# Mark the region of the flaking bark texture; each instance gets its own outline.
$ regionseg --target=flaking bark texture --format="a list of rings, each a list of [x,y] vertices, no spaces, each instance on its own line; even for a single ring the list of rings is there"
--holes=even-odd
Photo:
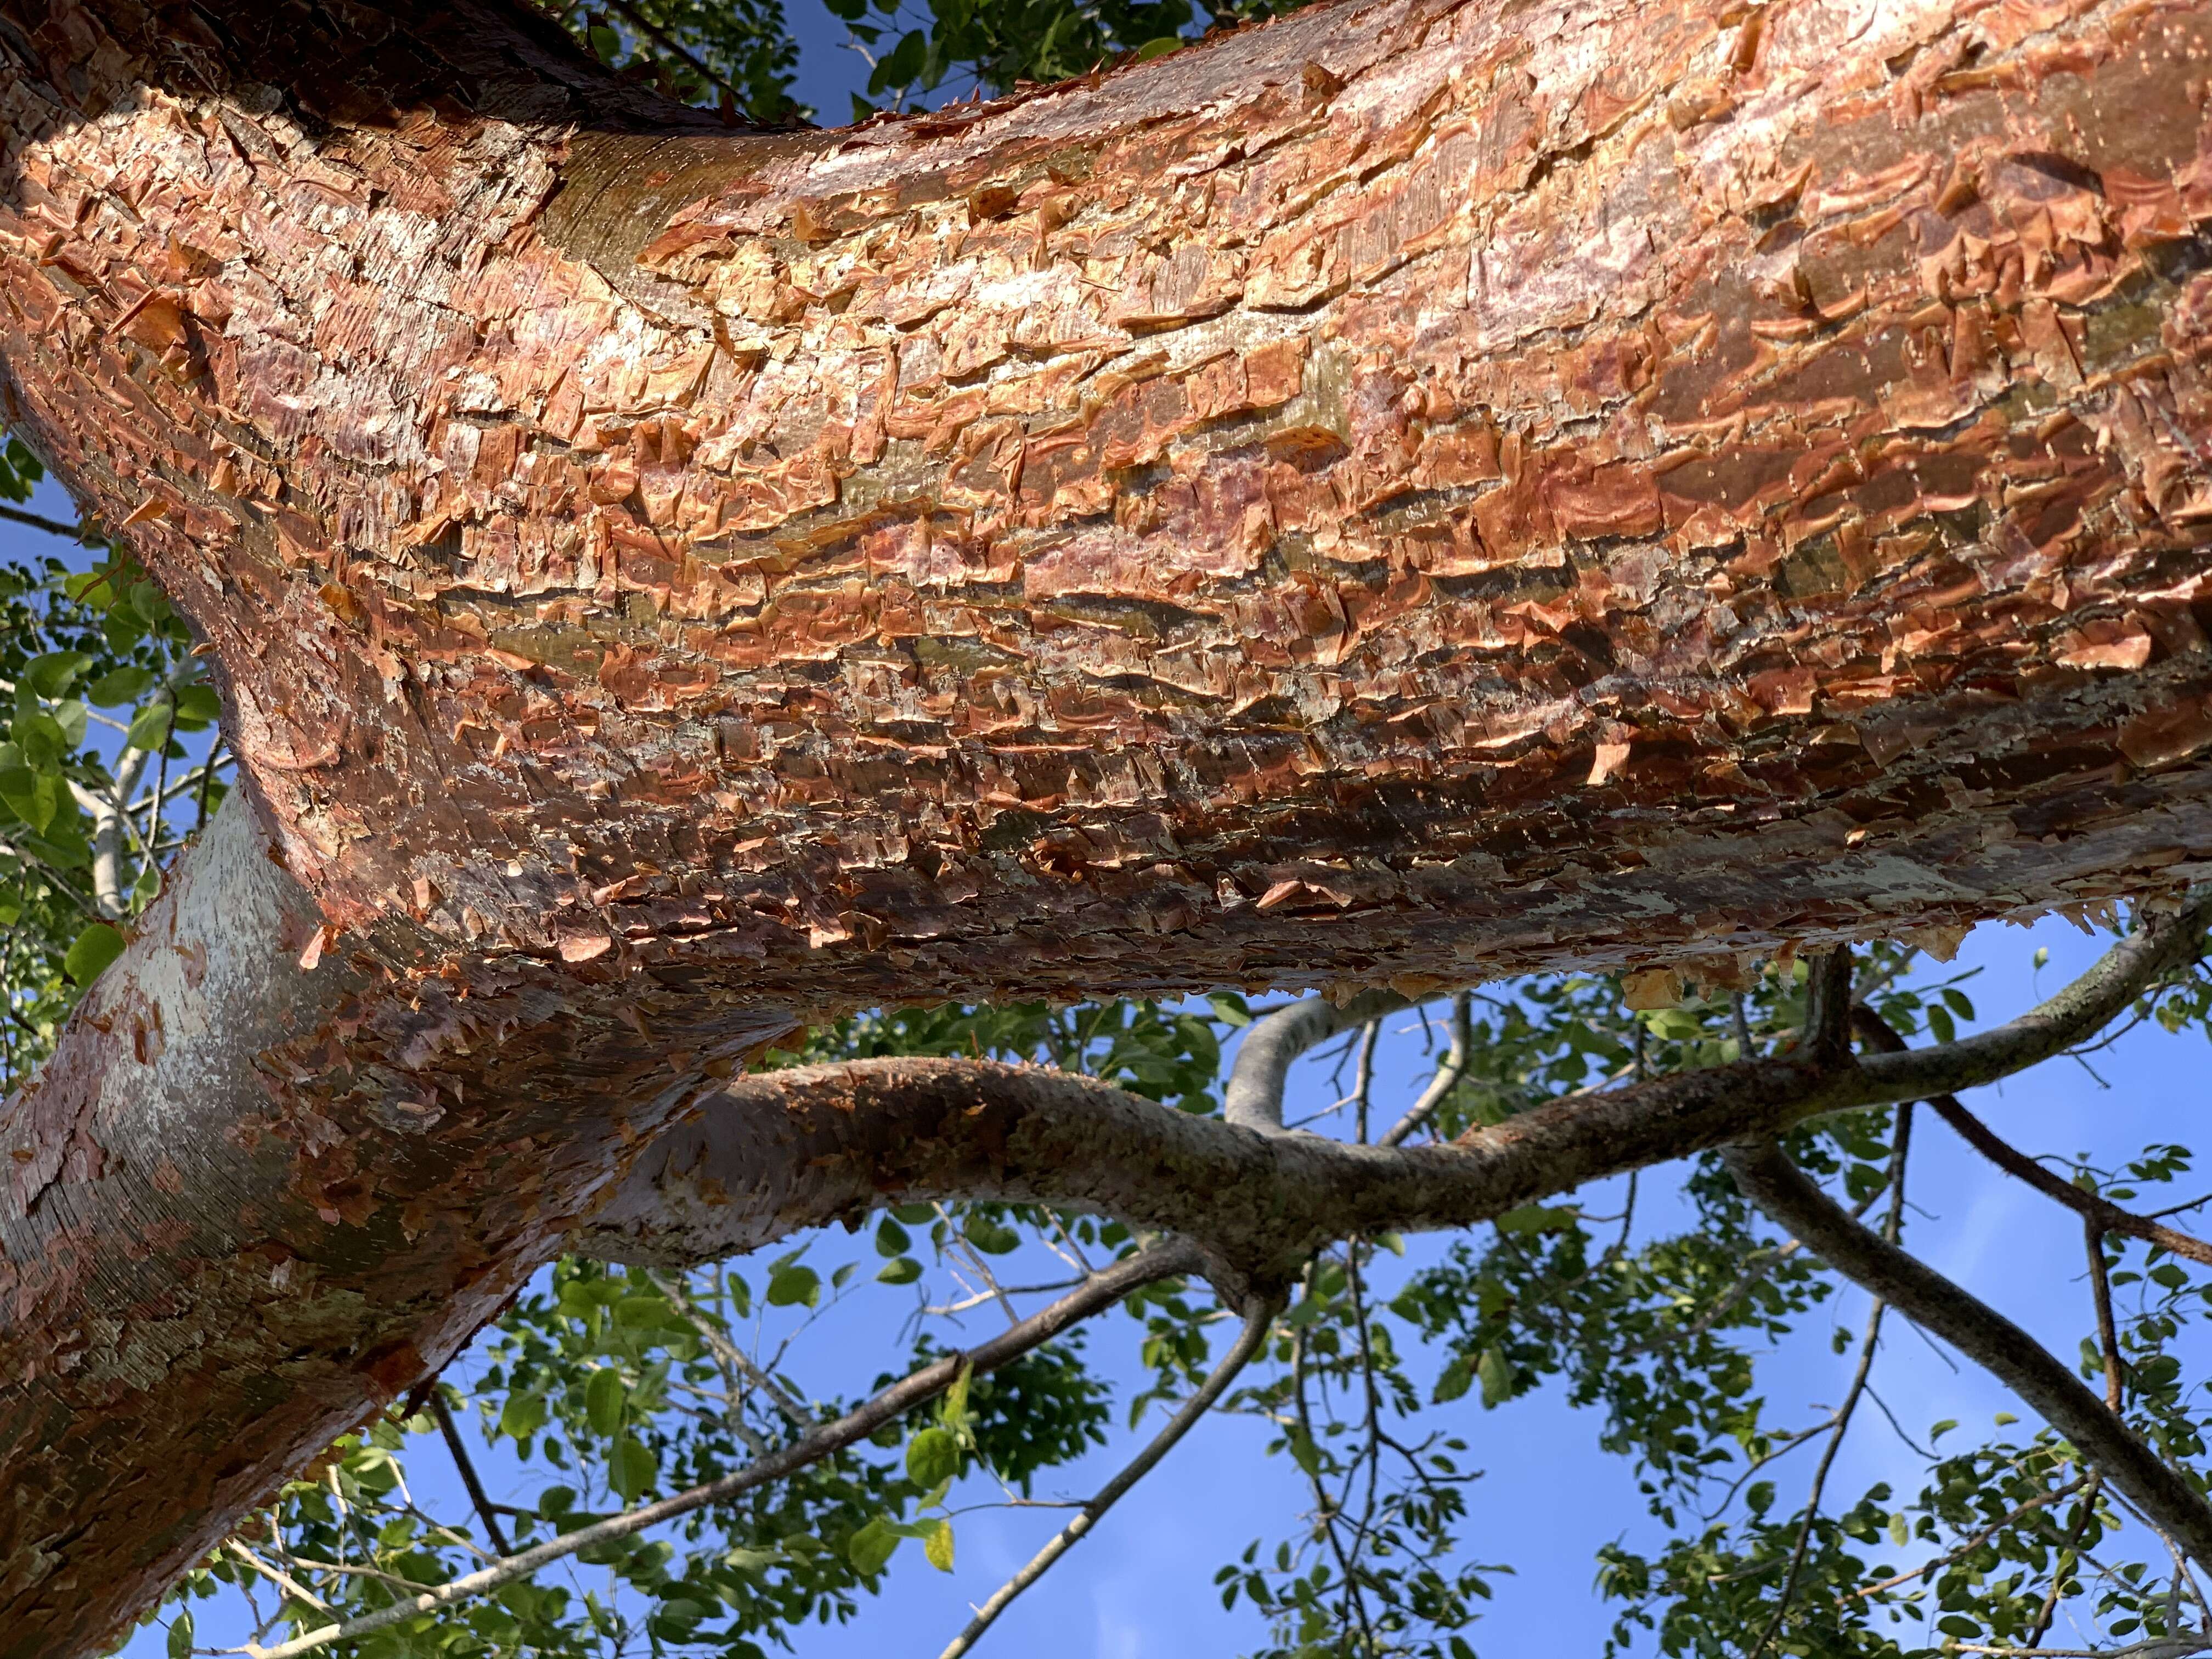
[[[728,1072],[731,1052],[781,1034],[790,1022],[770,1012],[721,1013],[707,1030],[641,986],[619,1019],[526,957],[459,968],[412,927],[387,926],[326,952],[313,900],[281,866],[242,793],[228,801],[119,960],[85,996],[52,1063],[0,1115],[0,1656],[37,1659],[93,1652],[283,1477],[437,1368],[550,1255],[628,1158],[688,1106],[703,1067]]]
[[[2187,874],[2207,851],[2206,454],[2204,7],[2180,4],[1382,4],[1324,8],[1135,70],[1009,101],[835,133],[728,134],[610,102],[501,9],[364,6],[325,39],[283,6],[202,7],[236,38],[172,46],[122,3],[10,4],[0,352],[16,418],[205,628],[232,682],[234,735],[292,863],[340,927],[404,911],[456,946],[704,975],[812,1008],[883,998],[1398,976],[1415,984],[1535,964],[1708,954],[2089,897]]]
[[[1407,991],[1539,964],[1699,958],[2175,884],[2212,868],[2212,659],[2205,650],[2212,167],[2202,134],[2212,8],[2051,3],[1339,4],[1069,88],[840,133],[731,133],[608,81],[522,10],[492,3],[0,0],[0,389],[7,416],[140,554],[213,647],[247,788],[290,876],[240,815],[190,870],[0,1123],[0,1656],[86,1653],[313,1448],[442,1361],[702,1089],[793,1020],[880,1000],[1390,979]],[[1580,1133],[1550,1179],[1626,1157]],[[940,1147],[948,1180],[989,1162],[981,1144]],[[772,1116],[730,1144],[781,1145]]]

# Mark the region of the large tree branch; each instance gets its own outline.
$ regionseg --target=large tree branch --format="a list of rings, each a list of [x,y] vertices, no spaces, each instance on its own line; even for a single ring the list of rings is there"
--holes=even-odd
[[[1320,1242],[1359,1233],[1462,1227],[1601,1178],[1750,1138],[1771,1136],[1820,1113],[1928,1097],[1936,1079],[1997,1080],[2086,1038],[2199,948],[2212,908],[2211,886],[2169,915],[2147,919],[2079,979],[2014,1020],[1954,1044],[1880,1055],[1754,1059],[1563,1099],[1440,1146],[1368,1146],[1197,1118],[1076,1073],[979,1060],[883,1059],[771,1071],[737,1080],[700,1100],[696,1116],[663,1136],[574,1243],[584,1251],[630,1261],[718,1260],[803,1226],[864,1213],[881,1202],[983,1198],[1086,1208],[1198,1240],[1218,1272],[1267,1281],[1291,1272]],[[1321,1024],[1296,1005],[1301,1030]],[[1273,1058],[1255,1063],[1277,1078]]]
[[[726,1006],[705,1019],[659,988],[612,975],[594,984],[513,961],[447,981],[418,933],[397,924],[332,945],[321,915],[258,824],[249,787],[230,794],[137,927],[123,957],[87,991],[44,1072],[0,1107],[0,1656],[39,1659],[94,1651],[289,1472],[439,1368],[558,1247],[568,1224],[715,1070],[791,1024],[781,1010]]]
[[[360,0],[340,12],[252,0],[0,0],[0,407],[100,523],[116,526],[213,648],[240,778],[297,880],[230,926],[261,965],[214,1006],[161,912],[7,1117],[0,1488],[1,1659],[94,1647],[282,1470],[447,1354],[705,1084],[793,1018],[915,1000],[1389,982],[1410,995],[1523,968],[1750,951],[2194,881],[2212,844],[2212,668],[2196,617],[2207,592],[2201,74],[2212,5],[2103,3],[1994,33],[1976,0],[1737,11],[1699,0],[1328,4],[1108,77],[852,133],[737,134],[617,82],[507,0]],[[2036,1036],[1929,1079],[1910,1054],[1823,1069],[1808,1055],[1519,1118],[1441,1163],[1355,1163],[1336,1219],[1461,1215],[1840,1106],[1947,1090],[2026,1061]],[[864,1171],[785,1177],[780,1098],[727,1134],[769,1158],[723,1184],[770,1207],[696,1231],[750,1237],[875,1192]],[[1269,1266],[1306,1224],[1237,1197],[1250,1139],[1212,1128],[1190,1157]],[[914,1179],[997,1180],[975,1147],[915,1153]],[[1070,1152],[1092,1149],[1065,1102],[1033,1115]],[[1144,1151],[1151,1118],[1109,1122],[1107,1151]],[[1101,1204],[1138,1179],[1133,1160],[1087,1181]]]
[[[2074,1445],[2086,1461],[2202,1566],[2212,1567],[2212,1507],[2183,1476],[2160,1459],[2119,1417],[2024,1330],[1908,1253],[1886,1242],[1835,1204],[1771,1143],[1726,1148],[1723,1158],[1748,1199],[1838,1272],[1986,1369]]]
[[[1340,1006],[1326,997],[1310,996],[1257,1018],[1243,1035],[1224,1091],[1224,1118],[1228,1123],[1263,1132],[1282,1130],[1284,1097],[1290,1070],[1299,1057],[1334,1036],[1409,1005],[1404,996],[1388,991],[1367,991]]]

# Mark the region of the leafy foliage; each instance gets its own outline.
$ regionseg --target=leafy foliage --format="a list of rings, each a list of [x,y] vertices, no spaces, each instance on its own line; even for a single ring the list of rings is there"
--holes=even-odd
[[[64,555],[0,563],[0,693],[9,700],[0,750],[0,981],[7,989],[0,1030],[0,1088],[10,1087],[44,1059],[69,1006],[123,947],[122,928],[159,893],[161,868],[222,796],[221,757],[209,767],[210,730],[220,709],[182,621],[127,556],[96,541]],[[0,446],[0,500],[24,502],[43,474],[35,456],[12,437]]]

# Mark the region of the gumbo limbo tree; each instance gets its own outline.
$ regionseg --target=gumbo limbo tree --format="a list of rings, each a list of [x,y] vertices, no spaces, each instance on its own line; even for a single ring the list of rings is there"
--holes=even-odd
[[[1312,1488],[1311,1511],[1224,1569],[1290,1654],[1467,1653],[1486,1553],[1451,1416],[1559,1378],[1643,1472],[1658,1545],[1607,1555],[1622,1641],[1698,1654],[2061,1651],[2074,1630],[2163,1656],[2212,1644],[2203,1395],[2179,1363],[2212,1255],[2159,1192],[2190,1160],[2167,1137],[2113,1167],[2032,1156],[1958,1098],[2142,1017],[2201,1023],[2212,869],[2212,7],[2074,0],[1467,0],[1328,4],[1178,47],[1182,6],[842,12],[892,103],[963,71],[1010,95],[823,131],[789,121],[777,13],[645,3],[555,17],[509,0],[0,0],[0,494],[52,468],[107,550],[10,575],[0,773],[10,1096],[0,1127],[0,1656],[98,1655],[161,1600],[176,1654],[218,1579],[259,1596],[256,1654],[758,1652],[878,1585],[902,1538],[952,1565],[955,1508],[1030,1489],[1127,1415],[1139,1446],[946,1650],[958,1652],[1209,1409],[1264,1415]],[[1905,1249],[1909,1152],[1938,1120],[2084,1231],[2083,1351],[2058,1355]],[[1928,1456],[1919,1492],[1827,1489],[1887,1332],[1910,1322],[1995,1375],[2023,1405],[2012,1432]],[[1977,918],[2064,909],[2121,927],[2087,977],[1987,1030],[1924,967]],[[1871,1293],[1846,1393],[1809,1427],[1767,1420],[1751,1362],[1843,1279]],[[427,1516],[404,1477],[409,1433],[469,1447],[456,1412],[547,1475],[532,1501]],[[816,1391],[784,1364],[776,1336],[830,1298],[884,1297],[887,1374]],[[832,1220],[872,1229],[888,1290],[781,1255],[729,1261]],[[1109,1401],[1079,1328],[1118,1304],[1139,1317],[1147,1390]],[[1313,1125],[1284,1111],[1291,1063],[1334,1043],[1345,1080]],[[1426,1084],[1409,1103],[1375,1082],[1426,1030]],[[470,1391],[434,1379],[493,1320]],[[1392,1247],[1423,1230],[1455,1235],[1401,1269]]]

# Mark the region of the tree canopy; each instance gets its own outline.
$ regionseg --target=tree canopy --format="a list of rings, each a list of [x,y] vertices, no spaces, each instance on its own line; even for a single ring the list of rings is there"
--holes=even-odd
[[[902,1559],[956,1571],[963,1514],[1062,1491],[1056,1472],[1097,1446],[1126,1449],[1137,1478],[1207,1410],[1247,1415],[1305,1482],[1306,1510],[1191,1569],[1267,1619],[1269,1659],[1468,1658],[1511,1540],[1475,1517],[1480,1413],[1542,1389],[1589,1408],[1601,1447],[1634,1468],[1656,1542],[1606,1550],[1596,1583],[1617,1613],[1609,1650],[1735,1658],[2066,1651],[2069,1629],[2147,1659],[2212,1648],[2207,1559],[2185,1529],[2212,1516],[2204,1444],[2212,1401],[2185,1361],[2212,1295],[2186,1126],[2112,1164],[2015,1148],[1944,1085],[1912,1099],[1820,1111],[1778,1136],[1780,1164],[1736,1146],[1505,1212],[1427,1249],[1388,1231],[1353,1231],[1275,1275],[1089,1206],[956,1199],[847,1215],[873,1250],[858,1258],[812,1234],[708,1267],[574,1254],[538,1277],[478,1340],[469,1385],[427,1384],[342,1440],[147,1613],[182,1659],[246,1607],[256,1659],[321,1651],[371,1658],[805,1653],[810,1626],[854,1617]],[[1242,996],[884,1008],[804,1030],[758,1057],[767,1075],[860,1062],[997,1061],[1091,1080],[1096,1093],[1357,1146],[1447,1145],[1583,1097],[1720,1068],[1954,1047],[1980,1016],[1942,932],[1720,969],[1559,974],[1334,1000]],[[0,1089],[34,1075],[76,998],[114,959],[175,854],[224,800],[230,769],[193,635],[129,553],[124,526],[44,525],[25,510],[40,463],[11,439],[0,467],[9,516],[58,532],[52,556],[0,569],[0,678],[14,707],[0,757]],[[1054,0],[823,0],[873,65],[854,118],[971,88],[1006,93],[1262,15],[1264,7]],[[2048,1356],[1955,1286],[1911,1279],[1913,1147],[1939,1124],[2051,1202],[2050,1224],[2083,1234],[2079,1350]],[[794,45],[776,0],[617,0],[547,9],[602,61],[736,121],[793,122]],[[2212,1031],[2204,889],[2176,903],[2083,908],[2075,920],[2117,937],[2096,1018],[2054,1003],[2039,1016],[2072,1054],[2111,1040],[2110,1014],[2194,1044]],[[2073,1412],[2054,1365],[2109,1416],[1931,1425],[1880,1401],[1881,1363],[1910,1322]],[[1811,1420],[1784,1417],[1760,1379],[1778,1340],[1829,1323],[1847,1279],[1874,1291],[1860,1327],[1836,1332],[1842,1390]],[[814,1375],[799,1338],[832,1304],[865,1305],[884,1335],[878,1376]],[[1915,1455],[1915,1480],[1844,1492],[1827,1477],[1846,1434],[1892,1433]],[[1002,1605],[1109,1511],[1121,1480],[1067,1511],[1067,1528],[945,1649],[963,1653]],[[417,1505],[410,1468],[457,1459],[471,1501],[439,1513]],[[527,1497],[494,1499],[471,1463],[489,1445],[526,1472]],[[1116,1392],[1098,1364],[1109,1344],[1133,1351],[1143,1387]],[[1305,1093],[1285,1092],[1283,1067],[1304,1054]]]

